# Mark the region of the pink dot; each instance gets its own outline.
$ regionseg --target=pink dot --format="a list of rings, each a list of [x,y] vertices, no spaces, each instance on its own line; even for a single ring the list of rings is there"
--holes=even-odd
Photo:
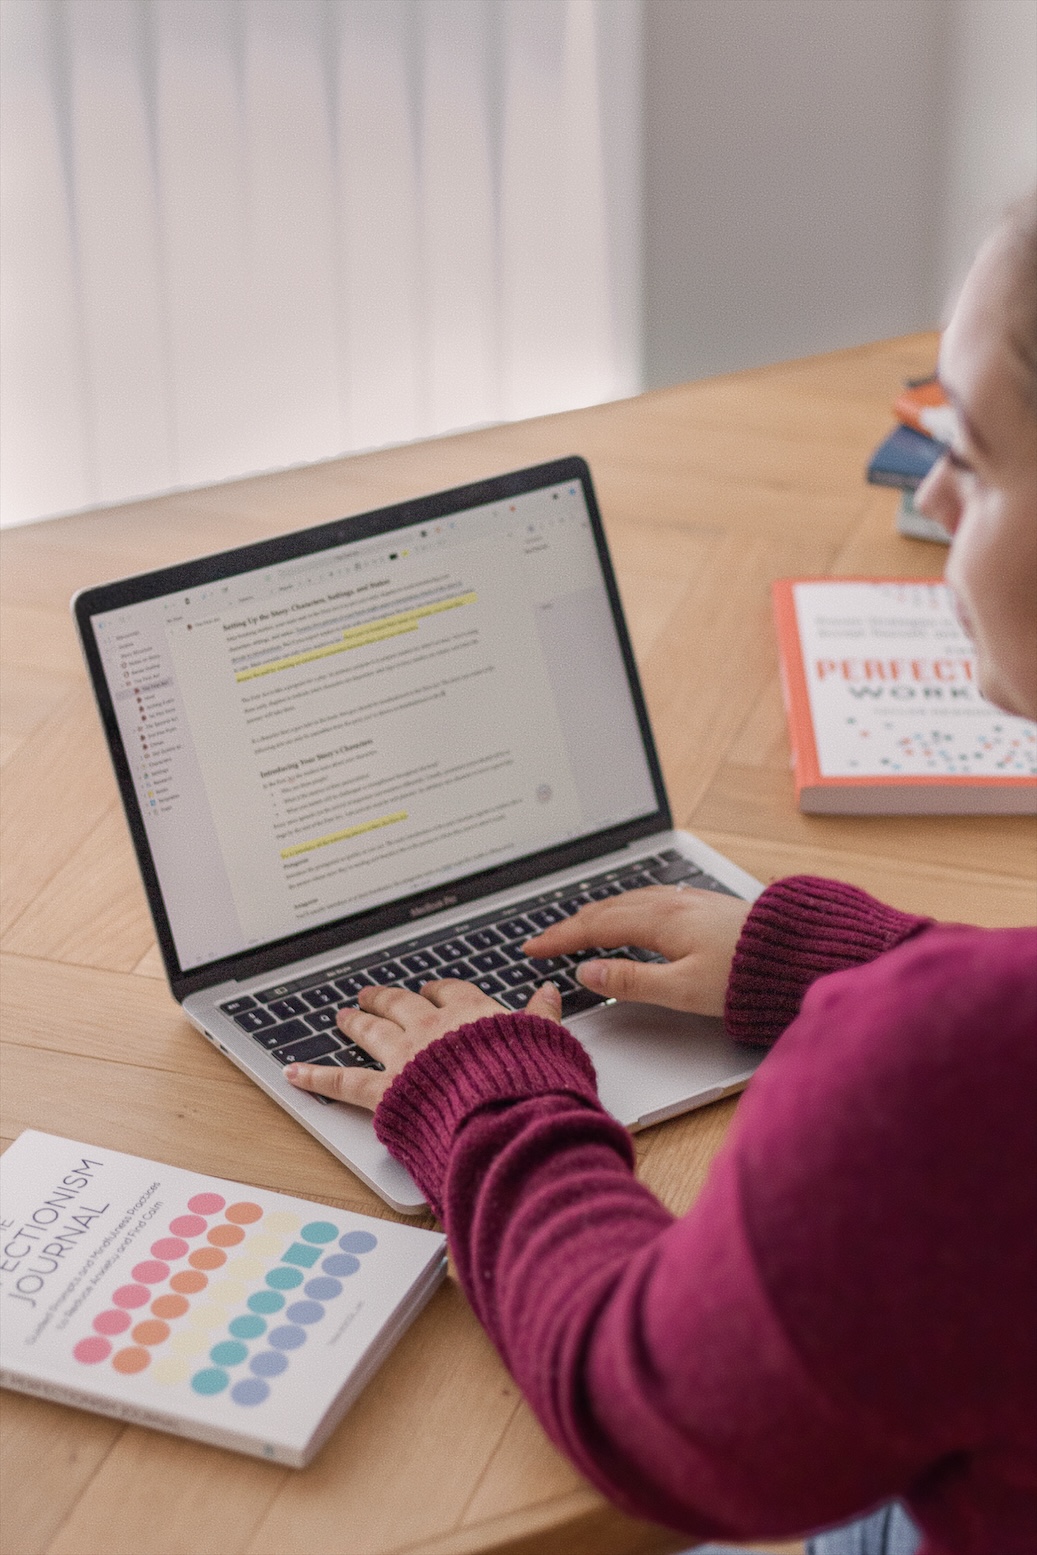
[[[85,1364],[94,1364],[104,1360],[111,1352],[112,1347],[108,1340],[100,1337],[88,1337],[79,1341],[74,1348],[73,1353],[76,1359]]]
[[[206,1216],[214,1214],[223,1209],[226,1201],[223,1197],[215,1193],[201,1193],[191,1198],[188,1202],[188,1208],[196,1214]]]
[[[115,1335],[125,1330],[130,1324],[132,1320],[126,1311],[115,1309],[109,1309],[94,1317],[93,1326],[98,1333],[108,1335]]]
[[[144,1285],[134,1284],[121,1287],[115,1291],[112,1300],[118,1306],[124,1308],[137,1308],[150,1301],[151,1293]]]
[[[175,1261],[185,1256],[189,1250],[188,1243],[180,1238],[172,1237],[158,1239],[149,1249],[155,1258],[166,1261]]]
[[[190,1238],[200,1235],[206,1228],[206,1222],[198,1216],[190,1215],[185,1215],[174,1218],[170,1223],[169,1229],[175,1236]]]
[[[156,1261],[144,1261],[135,1266],[132,1270],[133,1279],[142,1283],[153,1284],[160,1283],[168,1277],[170,1272],[169,1265],[164,1262]]]

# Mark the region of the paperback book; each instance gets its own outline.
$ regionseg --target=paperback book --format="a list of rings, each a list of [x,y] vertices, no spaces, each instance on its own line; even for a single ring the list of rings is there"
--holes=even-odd
[[[959,624],[947,586],[939,581],[851,579],[785,579],[773,584],[773,599],[799,809],[809,813],[848,814],[1037,813],[1037,724],[1001,712],[980,694],[973,646]]]
[[[310,1461],[445,1275],[445,1238],[437,1233],[383,1221],[30,1130],[21,1134],[0,1159],[0,1385],[296,1467]]]

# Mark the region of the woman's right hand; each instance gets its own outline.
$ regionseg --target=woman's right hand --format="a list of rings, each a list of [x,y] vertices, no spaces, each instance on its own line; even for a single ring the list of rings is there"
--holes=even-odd
[[[716,1016],[722,1015],[733,955],[751,904],[735,897],[688,887],[653,886],[592,902],[524,944],[525,954],[537,958],[547,958],[593,948],[612,949],[632,945],[656,951],[668,958],[666,964],[640,962],[622,958],[594,959],[581,963],[575,974],[583,985],[604,996],[623,1001],[640,1001],[683,1011]]]

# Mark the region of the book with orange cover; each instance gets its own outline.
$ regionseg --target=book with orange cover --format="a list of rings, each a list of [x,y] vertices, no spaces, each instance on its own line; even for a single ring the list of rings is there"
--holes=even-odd
[[[798,805],[806,813],[851,814],[1037,814],[1037,724],[1003,713],[983,697],[977,684],[974,648],[958,622],[949,590],[940,580],[851,579],[780,579],[772,589]]]
[[[927,379],[908,383],[894,401],[893,410],[899,422],[944,444],[952,442],[956,426],[955,414],[938,379],[934,376]]]

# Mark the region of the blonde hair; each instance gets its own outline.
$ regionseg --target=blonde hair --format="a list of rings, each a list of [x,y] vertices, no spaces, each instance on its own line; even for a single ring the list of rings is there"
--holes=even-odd
[[[1008,255],[1015,271],[1007,322],[1008,341],[1018,366],[1022,370],[1023,390],[1031,407],[1037,414],[1037,190],[1010,206],[1006,214],[1003,227]]]

